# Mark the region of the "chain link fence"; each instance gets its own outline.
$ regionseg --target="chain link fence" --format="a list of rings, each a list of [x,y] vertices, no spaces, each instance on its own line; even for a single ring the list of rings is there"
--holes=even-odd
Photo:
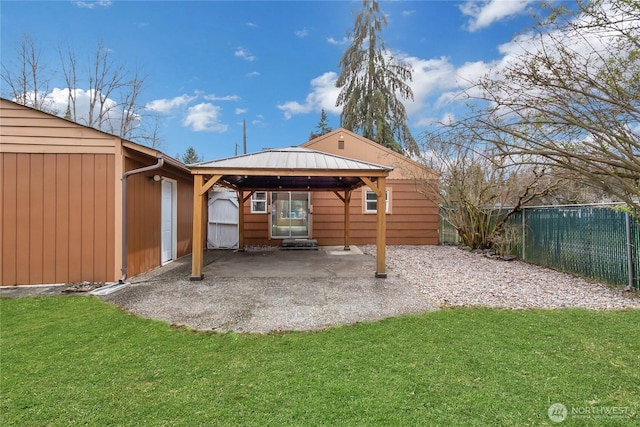
[[[625,212],[620,205],[582,205],[570,206],[526,207],[509,218],[508,226],[513,230],[518,230],[513,254],[527,262],[591,278],[611,284],[640,289],[640,228],[638,221]],[[440,232],[441,244],[458,244],[459,240],[455,228],[442,218]]]

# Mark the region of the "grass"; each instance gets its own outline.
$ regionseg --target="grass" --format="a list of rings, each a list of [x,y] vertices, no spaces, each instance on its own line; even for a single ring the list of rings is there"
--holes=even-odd
[[[588,311],[584,310],[520,311],[481,309],[451,309],[316,332],[255,335],[197,333],[129,315],[99,300],[85,297],[0,299],[0,424],[4,426],[111,425],[143,426],[248,425],[379,425],[383,426],[438,425],[555,425],[546,414],[550,405],[559,401],[569,409],[569,416],[561,425],[639,425],[640,416],[640,311]],[[616,418],[600,413],[612,407],[623,408]]]

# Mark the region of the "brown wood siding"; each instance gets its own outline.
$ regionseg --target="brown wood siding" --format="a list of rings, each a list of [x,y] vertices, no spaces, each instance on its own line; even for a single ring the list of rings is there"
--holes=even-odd
[[[175,175],[173,179],[177,180],[178,203],[177,210],[177,256],[181,257],[192,253],[192,244],[193,232],[192,228],[193,220],[193,180],[192,175],[186,178]]]
[[[134,276],[155,267],[160,266],[160,238],[161,216],[160,210],[161,202],[161,183],[151,179],[153,172],[144,173],[128,176],[127,218],[128,236],[128,276]],[[130,159],[126,159],[125,166],[126,171],[148,166],[154,162],[144,163]]]
[[[132,277],[159,266],[161,262],[161,183],[155,181],[151,178],[156,174],[177,181],[177,257],[190,254],[192,249],[193,185],[193,177],[185,172],[177,172],[173,167],[165,166],[163,168],[139,174],[129,175],[128,180],[128,211],[127,215],[128,227],[128,275]],[[143,160],[139,155],[134,158],[126,158],[124,171],[128,171],[155,164],[155,159]]]
[[[387,229],[386,240],[387,244],[414,244],[418,245],[433,244],[438,244],[438,210],[436,205],[415,191],[415,186],[412,180],[387,180],[387,187],[391,193],[390,213],[386,215]],[[344,219],[344,204],[332,193],[313,193],[313,237],[318,240],[320,245],[341,245],[344,241],[343,223]],[[350,236],[352,244],[375,244],[376,232],[376,213],[363,213],[363,191],[368,187],[364,187],[353,192],[350,205]]]
[[[251,198],[244,203],[245,223],[245,245],[251,246],[252,245],[279,245],[282,240],[273,240],[269,239],[269,218],[268,213],[251,213]],[[270,195],[267,199],[270,200]]]
[[[408,245],[438,245],[438,208],[434,203],[415,191],[414,181],[408,180],[389,180],[386,185],[391,192],[391,213],[387,214],[387,244]],[[344,205],[333,192],[312,192],[312,228],[311,235],[321,245],[342,245],[344,241]],[[363,213],[363,191],[368,187],[364,187],[353,192],[350,205],[350,240],[352,244],[375,244],[376,234],[376,213]],[[282,239],[269,239],[269,214],[252,214],[250,210],[250,199],[244,204],[245,220],[245,245],[280,245]]]
[[[434,179],[438,176],[433,171],[403,156],[349,131],[339,129],[303,144],[304,147],[332,154],[388,166],[394,168],[387,181],[387,187],[391,193],[390,211],[386,217],[387,226],[386,240],[387,244],[439,244],[438,227],[438,210],[436,204],[417,192],[416,182],[425,179]],[[336,245],[343,244],[343,204],[333,193],[314,193],[313,237],[318,239],[319,244]],[[374,244],[376,235],[376,213],[363,213],[363,191],[369,187],[363,187],[352,194],[350,207],[351,225],[351,244]],[[344,141],[343,148],[339,145],[340,135]]]
[[[43,112],[19,105],[0,98],[0,111],[2,144],[0,148],[2,152],[27,153],[62,153],[66,154],[83,152],[111,154],[117,138],[113,136]]]
[[[111,273],[114,268],[114,240],[107,230],[113,230],[113,213],[114,156],[106,154],[49,154],[7,153],[0,153],[2,168],[1,176],[2,206],[2,271],[0,275],[0,284],[5,285],[52,283],[71,283],[83,281],[101,282],[115,280]]]

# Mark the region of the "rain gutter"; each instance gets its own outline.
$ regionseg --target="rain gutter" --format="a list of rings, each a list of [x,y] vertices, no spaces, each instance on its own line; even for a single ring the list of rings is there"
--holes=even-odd
[[[164,165],[165,160],[162,154],[157,154],[157,164],[153,165],[131,170],[124,173],[122,179],[122,259],[122,275],[118,282],[122,284],[126,280],[128,273],[128,227],[127,214],[128,210],[127,197],[127,179],[129,176],[146,172],[159,169]]]

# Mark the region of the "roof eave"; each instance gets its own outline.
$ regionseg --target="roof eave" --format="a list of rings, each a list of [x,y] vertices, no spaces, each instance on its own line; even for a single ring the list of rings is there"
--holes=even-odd
[[[394,169],[388,168],[376,170],[377,169],[279,169],[271,168],[265,169],[243,168],[225,168],[203,167],[193,167],[190,172],[195,175],[221,175],[225,176],[230,175],[263,176],[343,176],[358,177],[362,176],[373,177],[386,177]]]

